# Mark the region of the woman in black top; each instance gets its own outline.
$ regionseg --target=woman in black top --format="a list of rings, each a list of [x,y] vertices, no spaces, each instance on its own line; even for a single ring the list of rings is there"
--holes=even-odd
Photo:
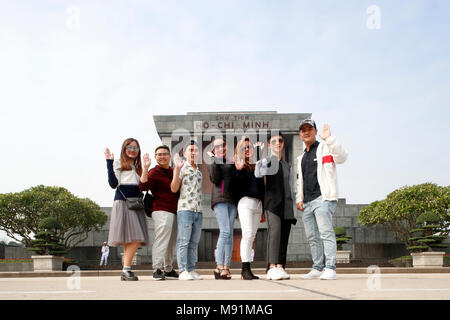
[[[255,153],[254,149],[256,145],[262,146],[260,143],[254,145],[250,143],[249,137],[245,137],[238,142],[235,151],[236,181],[236,191],[239,199],[238,206],[238,210],[242,233],[242,237],[240,245],[240,250],[242,265],[241,278],[245,280],[259,279],[251,271],[250,263],[253,261],[252,252],[253,243],[257,232],[259,222],[263,216],[264,182],[264,178],[256,178],[254,173],[255,169],[254,159]]]

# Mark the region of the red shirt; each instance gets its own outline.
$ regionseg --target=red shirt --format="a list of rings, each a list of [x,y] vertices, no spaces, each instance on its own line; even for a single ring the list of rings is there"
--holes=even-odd
[[[179,194],[179,192],[173,193],[170,188],[173,176],[173,168],[165,169],[157,165],[148,172],[148,181],[145,183],[139,182],[139,186],[140,190],[145,191],[150,190],[154,198],[152,206],[152,211],[165,211],[177,214],[177,205]]]

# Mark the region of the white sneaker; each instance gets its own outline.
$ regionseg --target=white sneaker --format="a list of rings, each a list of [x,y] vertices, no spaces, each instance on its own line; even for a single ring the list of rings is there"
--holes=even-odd
[[[325,268],[325,269],[321,276],[320,275],[320,280],[336,280],[336,271],[333,269]]]
[[[191,275],[194,280],[203,280],[203,278],[194,270],[190,272]]]
[[[271,280],[282,280],[284,275],[279,268],[275,267],[273,267],[269,269],[266,276],[266,279]]]
[[[323,272],[313,268],[308,274],[301,276],[302,279],[317,279],[321,276]]]
[[[283,279],[285,280],[290,279],[290,275],[281,267],[277,267],[283,275]]]
[[[186,270],[185,270],[179,274],[179,280],[194,280],[193,275],[192,277],[191,273]]]

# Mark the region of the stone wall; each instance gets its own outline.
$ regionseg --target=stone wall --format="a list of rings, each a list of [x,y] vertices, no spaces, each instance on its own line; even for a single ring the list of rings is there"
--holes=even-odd
[[[351,235],[354,239],[344,246],[344,250],[352,250],[352,260],[374,263],[387,260],[408,254],[404,245],[393,237],[391,233],[379,226],[365,227],[358,224],[357,218],[359,211],[366,205],[360,204],[346,204],[345,199],[339,199],[336,212],[333,217],[333,225],[345,227],[347,234]],[[70,251],[65,257],[71,258],[83,265],[97,265],[101,257],[101,245],[108,240],[110,207],[101,208],[108,216],[108,220],[99,232],[90,232],[88,238]],[[292,227],[288,247],[288,261],[311,261],[311,255],[309,245],[306,238],[300,212],[296,211],[297,224]],[[199,261],[211,261],[212,251],[215,245],[211,240],[211,230],[218,230],[216,219],[209,205],[210,195],[205,195],[203,202],[204,213],[202,235],[199,246]],[[4,258],[30,258],[32,254],[24,248],[18,247],[3,246],[4,250]],[[257,250],[265,252],[267,237],[267,223],[260,223],[256,241]],[[110,247],[108,265],[121,265],[121,259],[122,247]],[[151,246],[139,248],[138,252],[141,256],[142,264],[151,264]],[[152,219],[147,219],[151,245],[153,242],[154,236]],[[240,223],[237,218],[235,225],[235,230],[240,230]],[[450,248],[446,248],[445,252],[450,253]]]
[[[30,258],[34,253],[29,251],[24,247],[18,247],[10,246],[6,246],[5,249],[5,258],[8,259],[13,259]]]
[[[33,263],[20,263],[16,262],[14,263],[0,263],[0,272],[18,272],[33,271]]]
[[[339,199],[336,212],[333,217],[333,225],[345,227],[347,234],[351,235],[353,239],[350,243],[344,245],[344,250],[352,250],[352,259],[370,261],[386,260],[400,256],[408,253],[402,243],[394,238],[391,233],[379,226],[365,227],[359,225],[357,218],[359,211],[366,205],[362,204],[346,204],[345,199]],[[77,247],[72,250],[69,257],[81,261],[90,261],[95,264],[100,260],[102,243],[108,239],[109,225],[109,217],[107,222],[100,231],[90,233],[88,238]],[[292,227],[288,247],[288,261],[311,261],[310,248],[306,238],[300,212],[296,211],[297,224]],[[199,247],[199,261],[208,261],[214,246],[207,231],[218,229],[216,218],[209,205],[211,196],[206,194],[203,201],[204,214],[202,236]],[[124,250],[121,248],[111,248],[109,263],[121,262],[120,254]],[[139,249],[143,263],[151,263],[151,246]],[[152,219],[147,219],[151,243],[153,243],[154,236]],[[263,232],[257,240],[257,244],[264,249],[266,238]],[[267,222],[259,224],[259,230],[267,230]],[[235,229],[240,230],[240,223],[238,218],[235,224]],[[111,208],[101,208],[110,216]]]
[[[361,204],[346,204],[345,199],[339,199],[337,208],[333,218],[333,226],[340,226],[345,228],[348,235],[352,236],[352,241],[343,245],[343,250],[352,250],[352,259],[357,260],[386,260],[392,258],[397,257],[406,250],[403,244],[394,238],[391,233],[379,226],[368,227],[364,227],[359,224],[357,218],[360,210],[367,205]],[[291,230],[288,248],[288,261],[311,261],[310,247],[307,241],[301,216],[301,212],[296,211],[297,223]],[[369,249],[369,251],[362,250],[362,248]]]

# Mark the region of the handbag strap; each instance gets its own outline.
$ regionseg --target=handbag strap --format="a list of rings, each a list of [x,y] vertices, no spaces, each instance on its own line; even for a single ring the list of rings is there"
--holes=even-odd
[[[126,198],[125,196],[120,189],[120,185],[119,184],[117,188],[122,195],[125,199],[126,200],[127,200],[127,196]]]
[[[120,189],[120,185],[118,185],[117,188],[122,195],[125,199],[125,200],[129,200],[127,198]],[[140,192],[141,194],[141,198],[143,195],[143,194],[141,190]],[[147,192],[148,194],[148,191]]]

